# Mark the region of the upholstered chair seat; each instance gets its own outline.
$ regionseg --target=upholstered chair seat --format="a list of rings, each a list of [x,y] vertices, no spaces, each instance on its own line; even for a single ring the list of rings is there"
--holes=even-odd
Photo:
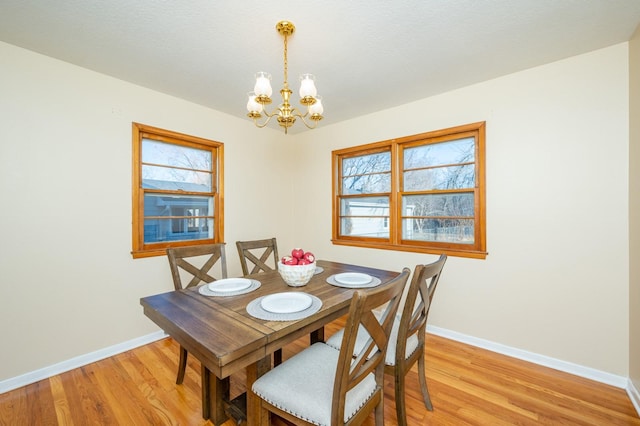
[[[317,343],[286,361],[286,368],[277,367],[257,380],[253,386],[253,391],[263,399],[282,410],[308,422],[318,425],[331,425],[331,410],[334,393],[334,382],[339,355],[339,351],[323,343]],[[346,398],[344,417],[345,424],[359,410],[374,393],[376,389],[375,375],[371,373],[366,378],[347,393]]]

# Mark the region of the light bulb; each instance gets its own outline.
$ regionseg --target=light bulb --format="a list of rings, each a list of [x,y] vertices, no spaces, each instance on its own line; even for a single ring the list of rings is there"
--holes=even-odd
[[[264,96],[271,97],[272,93],[272,90],[270,82],[271,78],[270,74],[263,72],[257,72],[256,75],[256,82],[254,87],[254,91],[257,96]]]
[[[254,112],[261,113],[263,108],[262,105],[255,101],[256,96],[254,92],[249,92],[248,97],[247,108],[248,112]]]
[[[315,86],[315,81],[314,83],[315,77],[311,74],[303,74],[300,78],[300,87],[299,94],[301,98],[310,97],[315,97],[317,93],[317,90]]]
[[[312,115],[322,115],[323,113],[323,109],[322,100],[321,96],[317,96],[315,97],[316,101],[314,104],[309,106],[309,113]]]

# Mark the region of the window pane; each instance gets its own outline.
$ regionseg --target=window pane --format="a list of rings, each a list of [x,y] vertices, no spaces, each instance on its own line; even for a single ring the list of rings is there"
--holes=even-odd
[[[454,194],[437,194],[425,195],[403,196],[403,217],[409,216],[430,217],[474,217],[474,198],[473,193],[458,193]]]
[[[391,161],[390,151],[381,153],[345,158],[342,163],[342,194],[375,193],[390,192],[391,172]]]
[[[341,220],[341,235],[346,236],[356,236],[380,238],[389,238],[388,217],[369,217],[361,218],[355,217],[343,217]]]
[[[474,220],[470,219],[422,219],[408,218],[403,220],[403,239],[408,240],[422,241],[445,242],[460,244],[474,244]]]
[[[364,197],[360,198],[341,199],[341,235],[385,238],[389,237],[389,197]]]
[[[185,217],[194,216],[213,216],[213,197],[192,196],[145,194],[144,199],[144,214],[145,218],[153,216],[181,216]]]
[[[432,168],[409,171],[404,172],[404,181],[403,183],[405,191],[431,190],[438,189],[460,189],[473,188],[475,185],[475,167],[472,163],[468,165]]]
[[[350,198],[341,200],[341,216],[389,216],[389,197],[363,197],[361,198]]]
[[[142,165],[142,185],[144,189],[180,190],[194,192],[212,192],[212,173],[201,172],[190,170],[177,169],[146,165]]]
[[[475,161],[475,138],[471,137],[452,141],[425,145],[405,149],[403,152],[404,160],[404,169],[409,169],[433,166],[466,163]]]
[[[158,218],[154,219],[144,219],[144,244],[150,243],[176,241],[210,239],[214,237],[213,232],[213,218],[172,218]]]
[[[213,238],[213,197],[181,196],[172,196],[152,194],[146,194],[144,200],[145,213],[144,228],[144,239],[145,243],[188,240],[207,239]]]
[[[383,174],[361,175],[344,178],[343,183],[342,194],[347,195],[356,194],[379,193],[386,193],[390,192],[391,184],[391,177],[390,173],[385,173]]]
[[[211,192],[212,184],[212,154],[210,150],[199,149],[161,142],[149,139],[142,139],[142,184],[144,188],[171,190],[180,190],[198,192]]]
[[[142,139],[142,162],[157,164],[175,167],[181,167],[190,169],[205,170],[211,170],[212,158],[211,151],[194,148],[147,139]]]
[[[343,176],[350,176],[368,173],[383,172],[390,171],[391,167],[391,159],[390,152],[379,153],[359,156],[346,158],[343,160],[342,167]]]

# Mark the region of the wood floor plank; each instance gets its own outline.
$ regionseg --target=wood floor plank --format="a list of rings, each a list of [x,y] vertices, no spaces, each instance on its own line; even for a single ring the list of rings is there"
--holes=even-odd
[[[54,401],[51,392],[50,381],[44,380],[32,384],[28,386],[29,389],[27,393],[27,409],[31,417],[35,419],[42,418],[51,418],[55,416],[55,410]]]
[[[28,386],[27,386],[8,392],[0,394],[0,425],[15,425],[19,426],[26,423],[25,417],[26,417],[24,413],[27,413],[27,398],[26,394]]]
[[[116,424],[117,417],[114,411],[120,411],[120,406],[111,407],[104,396],[103,390],[95,386],[95,382],[91,379],[92,371],[91,369],[95,367],[95,363],[61,374],[63,388],[67,396],[73,423],[79,425],[90,423],[93,424],[112,425]]]
[[[74,426],[71,414],[71,409],[62,384],[61,375],[50,377],[49,381],[51,385],[51,392],[54,403],[57,424],[63,425]]]
[[[134,357],[129,356],[119,358],[120,363],[129,376],[131,383],[135,384],[140,397],[144,399],[143,403],[147,403],[160,419],[158,424],[170,424],[172,425],[183,424],[188,420],[181,415],[181,411],[167,399],[166,401],[159,397],[155,390],[158,383],[152,373],[134,359]]]
[[[117,405],[121,410],[118,417],[123,417],[127,416],[130,419],[129,424],[164,424],[156,409],[150,404],[133,379],[126,372],[118,361],[119,358],[112,357],[99,362],[100,367],[96,369],[94,376],[104,391],[105,397],[107,397],[110,405]]]
[[[435,411],[430,412],[424,407],[419,387],[417,368],[411,369],[406,380],[406,396],[408,423],[412,425],[461,426],[561,425],[608,426],[640,426],[640,419],[624,390],[429,334],[425,356],[428,386]],[[176,342],[168,338],[0,395],[0,425],[14,426],[31,425],[63,426],[106,425],[213,425],[201,418],[200,385],[200,363],[193,357],[189,357],[184,383],[175,385],[179,347]],[[389,377],[385,383],[385,426],[396,426],[393,382]],[[302,338],[283,349],[285,359],[308,346],[308,338]],[[232,375],[231,386],[232,397],[244,391],[244,374]],[[330,335],[345,323],[341,319],[326,327],[326,336]],[[274,426],[287,426],[286,422],[274,418]],[[374,426],[374,421],[371,415],[364,426]],[[235,426],[230,419],[223,426]]]
[[[148,345],[135,351],[137,362],[143,370],[141,374],[143,378],[152,377],[156,380],[146,383],[153,387],[159,398],[162,398],[169,407],[186,418],[187,422],[182,424],[191,424],[195,421],[201,420],[201,407],[199,395],[200,390],[199,375],[196,382],[191,376],[195,374],[196,366],[190,360],[184,382],[180,387],[175,384],[177,370],[178,356],[177,345],[172,345],[172,340],[166,340],[160,345]]]

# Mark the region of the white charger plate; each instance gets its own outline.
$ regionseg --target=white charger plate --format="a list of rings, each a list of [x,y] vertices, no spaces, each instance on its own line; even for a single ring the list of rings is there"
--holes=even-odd
[[[265,311],[273,313],[293,313],[302,311],[310,307],[313,301],[313,300],[308,294],[300,292],[285,292],[281,293],[277,293],[266,296],[261,300],[260,305]]]
[[[251,286],[252,282],[250,279],[242,278],[228,278],[216,280],[212,283],[208,284],[209,290],[219,293],[224,293],[235,292],[247,289]]]
[[[326,278],[326,282],[334,286],[345,288],[353,289],[364,288],[371,288],[376,287],[382,283],[380,279],[376,277],[372,277],[372,279],[369,283],[363,284],[347,284],[341,283],[335,280],[335,275],[332,275]]]
[[[230,297],[252,292],[261,287],[261,283],[257,280],[251,279],[251,283],[249,287],[236,291],[224,291],[220,292],[211,290],[208,284],[200,285],[198,288],[198,292],[202,295],[212,297]]]
[[[334,275],[335,281],[342,284],[351,285],[364,285],[370,283],[373,279],[373,277],[367,274],[359,273],[342,273]]]

